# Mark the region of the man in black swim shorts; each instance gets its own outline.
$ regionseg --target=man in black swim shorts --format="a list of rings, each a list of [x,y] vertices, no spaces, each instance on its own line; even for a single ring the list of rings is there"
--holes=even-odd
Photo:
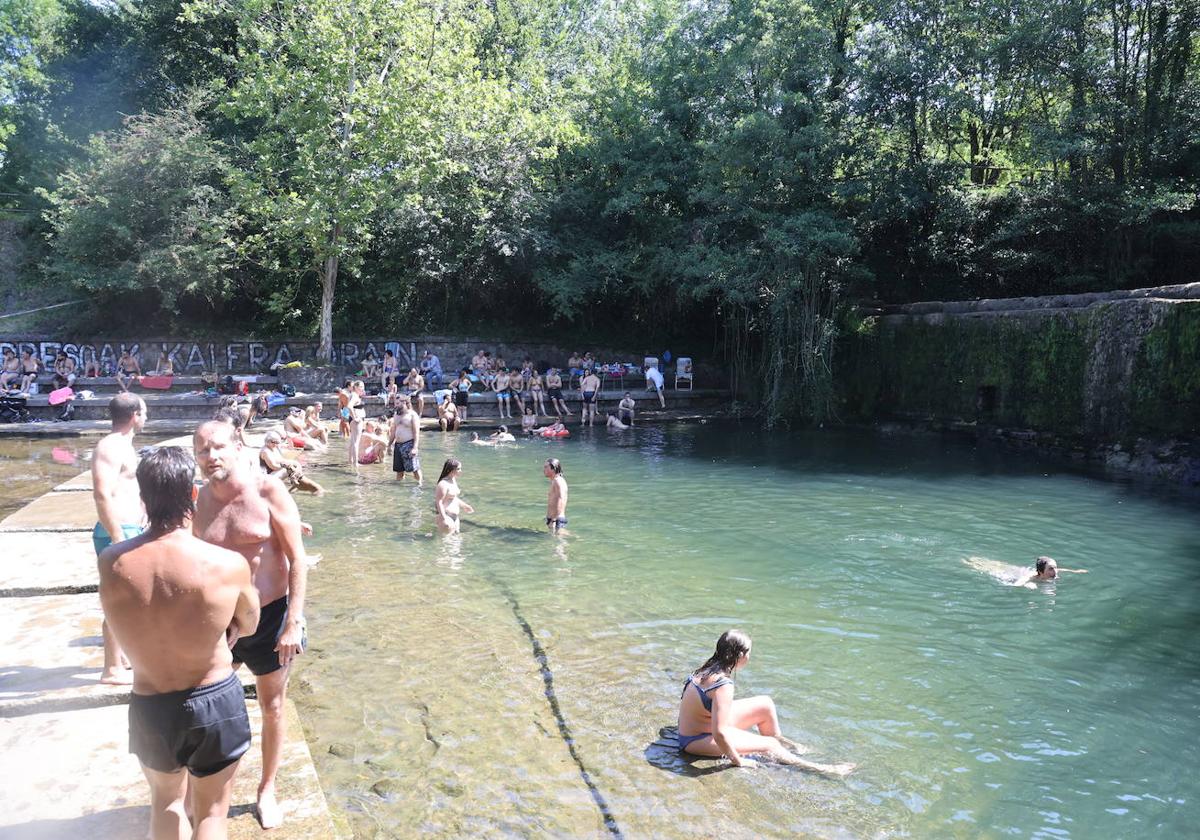
[[[133,667],[133,691],[129,706],[129,751],[137,755],[151,788],[150,835],[155,838],[189,836],[223,837],[237,764],[250,745],[251,733],[242,687],[232,668],[228,639],[253,631],[259,621],[259,597],[243,556],[192,536],[194,460],[179,447],[164,447],[147,456],[136,468],[136,478],[149,522],[147,533],[102,549],[99,559],[99,593],[107,622]],[[183,802],[190,789],[194,826],[188,825]]]

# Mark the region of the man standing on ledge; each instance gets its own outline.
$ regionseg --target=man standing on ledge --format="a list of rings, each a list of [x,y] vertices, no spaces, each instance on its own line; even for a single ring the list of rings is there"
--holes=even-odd
[[[142,430],[146,421],[146,406],[141,397],[124,391],[112,399],[108,407],[113,431],[98,443],[93,454],[92,467],[93,492],[98,521],[93,530],[93,543],[97,556],[110,545],[140,535],[144,529],[145,514],[136,478],[138,457],[133,445],[133,436]],[[130,684],[133,680],[119,643],[104,620],[102,624],[104,664],[100,682],[110,684]]]
[[[234,778],[239,760],[250,746],[251,734],[242,687],[231,666],[230,643],[242,633],[252,633],[259,620],[259,601],[246,561],[238,554],[207,543],[191,535],[195,464],[190,454],[178,447],[167,447],[150,454],[136,469],[136,480],[149,517],[148,533],[105,549],[98,560],[100,599],[114,631],[134,664],[134,684],[129,706],[129,751],[137,755],[151,789],[150,837],[156,840],[185,837],[224,838]],[[184,801],[190,795],[195,833],[185,812]]]
[[[210,420],[200,425],[194,436],[195,459],[208,483],[199,491],[193,527],[196,535],[207,541],[235,551],[246,559],[262,605],[260,622],[255,634],[239,639],[233,650],[234,666],[244,662],[256,678],[257,695],[263,718],[263,770],[258,792],[259,819],[265,829],[277,827],[284,819],[276,797],[275,784],[285,737],[284,705],[291,662],[306,649],[304,610],[308,562],[302,540],[299,511],[285,486],[277,479],[263,474],[244,457],[241,443],[230,424]]]

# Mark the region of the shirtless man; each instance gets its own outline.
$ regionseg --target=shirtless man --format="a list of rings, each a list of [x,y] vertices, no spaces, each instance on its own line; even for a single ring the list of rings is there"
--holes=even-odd
[[[573,414],[567,409],[562,392],[562,378],[558,369],[551,367],[547,373],[546,380],[547,396],[551,397],[551,406],[557,415],[563,416]]]
[[[563,474],[561,462],[555,458],[548,458],[544,465],[544,476],[551,481],[548,497],[546,517],[546,525],[552,533],[562,533],[567,523],[566,510],[568,498],[568,488],[566,480]]]
[[[581,424],[594,425],[596,415],[597,403],[601,386],[600,380],[594,371],[588,370],[582,378],[579,387],[582,409]]]
[[[1024,568],[980,557],[970,557],[963,560],[965,564],[978,571],[984,572],[1000,582],[1010,586],[1037,589],[1037,583],[1056,580],[1060,573],[1084,574],[1088,570],[1060,569],[1053,558],[1046,556],[1040,556],[1035,559],[1034,569]]]
[[[242,687],[231,666],[230,643],[254,631],[259,621],[259,598],[245,560],[238,553],[201,541],[191,534],[195,464],[190,454],[178,447],[165,447],[149,455],[136,469],[136,482],[148,513],[149,527],[145,534],[105,549],[98,558],[100,600],[114,632],[133,662],[135,675],[129,706],[129,752],[137,755],[151,790],[150,838],[161,840],[185,837],[225,838],[233,781],[241,757],[250,746],[251,734]],[[194,827],[185,813],[184,798],[189,795]]]
[[[420,418],[412,409],[411,402],[407,396],[401,395],[398,400],[398,409],[390,425],[388,445],[393,448],[393,470],[397,480],[403,480],[405,473],[411,473],[419,487],[422,481],[419,456]]]
[[[496,376],[493,382],[493,389],[496,393],[497,397],[499,416],[502,418],[511,418],[511,406],[510,375],[506,368],[502,368]]]
[[[207,483],[199,492],[193,527],[197,537],[240,553],[246,560],[263,609],[257,632],[240,639],[233,648],[233,665],[244,662],[256,678],[257,695],[263,718],[262,747],[263,765],[257,800],[260,821],[265,829],[280,826],[284,817],[276,799],[275,784],[285,737],[284,705],[291,662],[306,648],[304,611],[308,563],[302,539],[299,512],[284,484],[250,466],[230,425],[210,420],[200,425],[193,436],[196,461]]]
[[[6,390],[19,384],[21,377],[21,366],[19,360],[12,349],[6,348],[3,351],[3,366],[0,372],[0,390]]]
[[[404,388],[415,407],[415,410],[419,418],[423,414],[424,402],[423,392],[425,388],[425,381],[423,376],[418,372],[417,368],[411,368],[409,373],[404,380]]]
[[[140,535],[144,529],[145,515],[136,478],[138,457],[133,445],[133,437],[142,430],[146,421],[146,407],[141,397],[125,392],[113,397],[108,406],[113,431],[97,444],[92,461],[93,497],[96,505],[98,521],[93,530],[93,544],[98,557],[108,546]],[[110,684],[129,684],[133,681],[119,644],[105,620],[102,624],[104,651],[104,664],[100,682]]]
[[[630,392],[625,392],[623,397],[618,406],[618,419],[623,423],[632,426],[634,421],[636,402],[632,397]]]

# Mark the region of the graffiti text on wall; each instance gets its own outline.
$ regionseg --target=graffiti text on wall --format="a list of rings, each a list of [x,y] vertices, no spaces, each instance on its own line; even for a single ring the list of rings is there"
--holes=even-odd
[[[95,358],[102,369],[115,370],[119,358],[126,350],[137,357],[143,369],[154,367],[164,358],[170,358],[176,372],[218,371],[234,373],[264,372],[273,365],[294,361],[315,362],[318,344],[306,342],[114,342],[0,341],[0,351],[11,348],[18,356],[27,350],[50,368],[58,353],[63,352],[83,368]],[[416,367],[420,363],[415,343],[390,340],[337,342],[333,348],[333,364],[353,367],[369,357],[381,360],[386,349],[396,354],[400,367]]]

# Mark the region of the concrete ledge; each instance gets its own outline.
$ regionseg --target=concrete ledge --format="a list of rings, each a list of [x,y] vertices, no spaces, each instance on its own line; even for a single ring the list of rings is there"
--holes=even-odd
[[[96,521],[95,507],[87,500],[80,498],[79,493],[65,492],[51,492],[35,500],[0,522],[0,532],[22,531],[31,532],[49,532],[92,531]]]
[[[149,822],[149,791],[136,758],[128,753],[128,711],[124,705],[60,713],[39,713],[20,718],[0,718],[0,774],[5,780],[5,807],[0,813],[0,840],[76,840],[89,837],[110,840],[145,840]],[[296,838],[334,838],[339,836],[317,778],[293,703],[286,703],[287,726],[291,736],[285,744],[277,791],[287,820],[268,836],[281,840]],[[248,701],[253,737],[251,748],[239,765],[230,815],[229,836],[234,840],[263,837],[253,809],[261,767],[261,715],[256,702]]]
[[[78,531],[53,533],[27,532],[0,532],[0,595],[50,594],[54,592],[95,592],[97,585],[96,559],[90,533]],[[90,498],[83,502],[90,506]]]

